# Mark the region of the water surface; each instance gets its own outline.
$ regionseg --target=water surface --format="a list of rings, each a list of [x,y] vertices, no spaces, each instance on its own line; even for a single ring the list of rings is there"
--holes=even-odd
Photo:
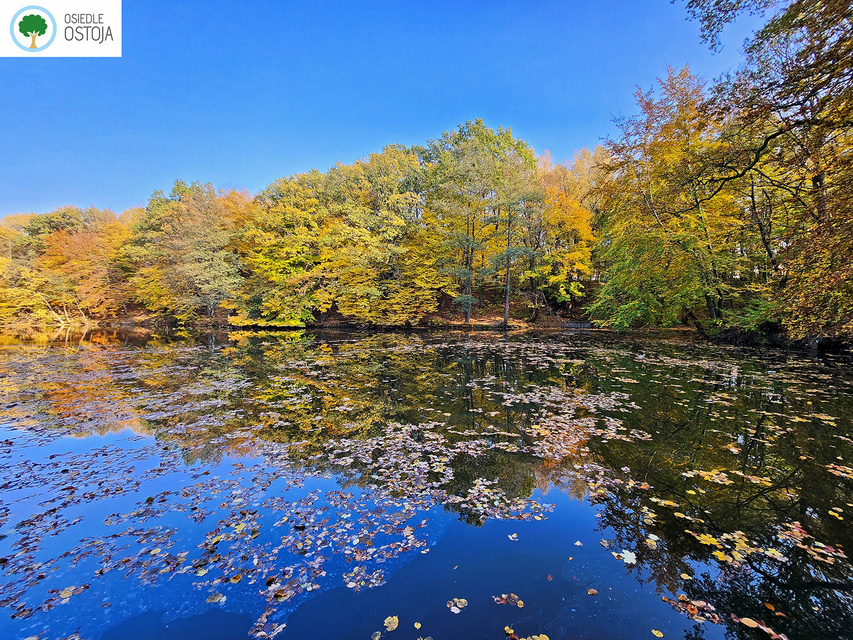
[[[844,359],[811,359],[801,354],[713,347],[680,337],[594,334],[241,334],[176,339],[102,332],[83,336],[4,341],[0,356],[0,637],[5,638],[287,638],[487,638],[528,637],[611,639],[656,638],[853,638],[853,573],[851,565],[853,375]]]

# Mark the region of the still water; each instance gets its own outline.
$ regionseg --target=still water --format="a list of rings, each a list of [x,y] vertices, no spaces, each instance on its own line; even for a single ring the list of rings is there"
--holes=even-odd
[[[91,638],[92,640],[261,638],[435,640],[456,638],[627,639],[828,639],[853,638],[853,438],[853,373],[845,359],[710,346],[679,336],[543,333],[342,334],[246,333],[181,339],[104,332],[39,340],[5,339],[0,347],[0,639]]]

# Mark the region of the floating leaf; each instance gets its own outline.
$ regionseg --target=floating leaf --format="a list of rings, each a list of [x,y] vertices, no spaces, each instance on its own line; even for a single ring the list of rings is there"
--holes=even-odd
[[[395,630],[398,627],[399,621],[397,616],[390,616],[385,619],[383,624],[388,632]]]
[[[660,637],[664,637],[664,635],[662,631],[656,629],[652,629],[651,631],[653,635],[660,638]]]
[[[593,588],[589,588],[587,591],[588,594],[593,596],[598,595],[598,591],[597,590]]]
[[[414,628],[417,630],[421,628],[421,626],[422,626],[420,622],[415,622],[414,624]]]
[[[740,622],[746,626],[751,628],[755,628],[759,626],[757,622],[754,620],[750,618],[742,618],[741,617]]]

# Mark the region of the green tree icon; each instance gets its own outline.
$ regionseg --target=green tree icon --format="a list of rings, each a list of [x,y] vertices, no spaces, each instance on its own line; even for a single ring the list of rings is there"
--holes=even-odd
[[[30,49],[37,49],[36,40],[37,36],[44,35],[47,29],[47,24],[45,20],[41,15],[35,14],[30,14],[22,18],[18,25],[20,33],[31,38],[31,42]]]

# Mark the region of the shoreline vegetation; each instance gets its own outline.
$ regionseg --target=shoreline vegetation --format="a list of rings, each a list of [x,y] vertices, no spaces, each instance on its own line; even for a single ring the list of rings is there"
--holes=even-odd
[[[651,91],[636,90],[638,115],[616,119],[620,134],[596,149],[579,151],[571,163],[557,164],[506,129],[471,120],[420,146],[391,145],[356,162],[279,178],[257,194],[177,180],[168,194],[156,191],[145,206],[123,212],[66,206],[46,214],[9,214],[0,223],[0,326],[90,327],[132,323],[267,329],[340,325],[377,328],[429,326],[559,327],[569,320],[590,319],[601,328],[688,327],[709,338],[739,343],[792,343],[817,348],[850,343],[853,327],[853,12],[848,2],[751,0],[731,9],[710,0],[691,0],[686,6],[712,47],[737,11],[764,11],[768,22],[746,43],[744,66],[710,84],[684,69],[671,69]]]
[[[512,319],[506,328],[497,314],[472,317],[470,324],[456,321],[452,318],[428,317],[417,324],[399,325],[375,325],[359,324],[337,319],[331,322],[286,326],[254,326],[236,327],[224,322],[209,321],[180,325],[138,319],[116,318],[98,324],[48,325],[17,324],[0,326],[0,346],[27,343],[40,344],[90,345],[143,344],[150,340],[183,341],[241,342],[249,337],[288,340],[309,335],[318,336],[411,335],[416,334],[433,335],[491,334],[503,336],[544,335],[558,332],[583,336],[630,335],[640,340],[677,338],[687,344],[700,343],[803,352],[811,355],[836,354],[845,357],[853,356],[853,343],[843,338],[809,338],[794,340],[782,333],[764,334],[741,332],[722,332],[713,336],[705,335],[688,326],[664,327],[641,327],[618,331],[589,322],[566,322],[556,316],[532,322]]]

